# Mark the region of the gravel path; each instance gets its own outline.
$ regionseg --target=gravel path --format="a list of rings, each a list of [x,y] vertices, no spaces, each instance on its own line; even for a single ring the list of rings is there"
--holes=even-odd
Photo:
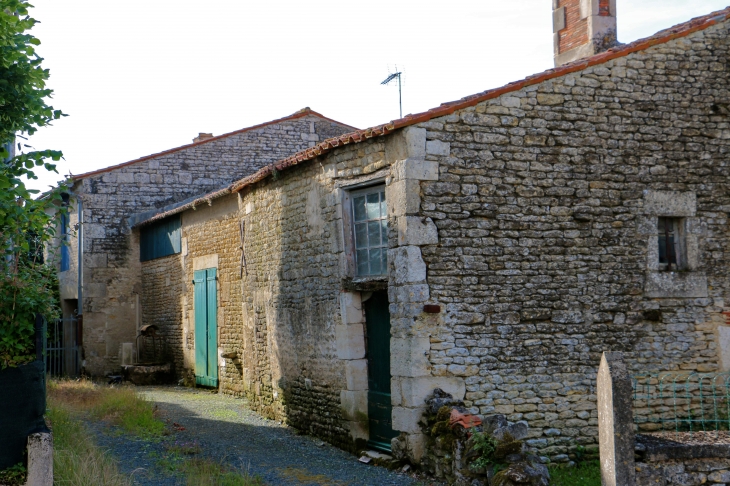
[[[169,422],[172,435],[159,442],[136,439],[101,424],[90,424],[96,434],[99,444],[119,459],[121,471],[133,477],[136,485],[170,485],[183,484],[182,479],[175,470],[175,465],[168,460],[170,444],[199,444],[202,455],[222,462],[241,471],[260,476],[267,484],[278,485],[366,486],[375,485],[412,485],[423,484],[408,475],[361,463],[352,455],[312,437],[296,435],[294,430],[278,423],[264,418],[247,408],[245,401],[201,390],[179,387],[137,387],[141,394],[158,405],[164,419]]]

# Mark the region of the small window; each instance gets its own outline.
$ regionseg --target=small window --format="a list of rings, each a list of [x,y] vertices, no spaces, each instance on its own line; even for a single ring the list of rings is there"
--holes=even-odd
[[[660,269],[670,271],[683,269],[685,266],[686,257],[683,250],[684,246],[682,241],[683,235],[681,222],[681,218],[661,217],[658,220],[658,252]]]
[[[175,254],[180,253],[181,249],[181,220],[179,216],[175,216],[144,226],[140,229],[140,261],[146,261]]]
[[[351,193],[353,219],[356,272],[357,276],[387,275],[387,254],[388,244],[386,203],[384,186],[377,186]]]

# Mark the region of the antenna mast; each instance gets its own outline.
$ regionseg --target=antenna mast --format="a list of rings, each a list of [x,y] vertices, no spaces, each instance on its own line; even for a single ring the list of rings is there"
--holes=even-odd
[[[397,78],[398,82],[399,96],[399,108],[400,118],[403,118],[402,111],[402,97],[401,78],[402,72],[397,71],[397,65],[396,67],[396,72],[388,76],[385,80],[381,82],[381,85],[388,85],[392,81]]]

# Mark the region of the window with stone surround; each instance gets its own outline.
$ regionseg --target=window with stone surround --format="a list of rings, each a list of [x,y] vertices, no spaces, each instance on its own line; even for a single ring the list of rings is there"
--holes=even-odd
[[[683,225],[683,221],[681,218],[667,217],[659,217],[657,228],[659,268],[667,271],[687,269],[686,261]]]
[[[353,238],[356,272],[356,276],[377,276],[387,274],[387,255],[388,243],[386,202],[384,184],[350,192],[352,212]]]

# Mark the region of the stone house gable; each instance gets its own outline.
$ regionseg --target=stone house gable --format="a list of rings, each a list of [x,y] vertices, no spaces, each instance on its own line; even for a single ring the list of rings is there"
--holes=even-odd
[[[83,234],[83,337],[84,367],[89,374],[101,375],[119,371],[121,342],[134,343],[139,322],[140,265],[139,243],[130,232],[129,216],[159,209],[231,182],[281,158],[313,145],[326,138],[354,130],[349,126],[333,121],[307,108],[288,117],[198,142],[97,171],[73,176],[72,203],[77,213],[79,199],[83,207],[83,229],[77,235]],[[78,261],[77,240],[73,237],[70,269],[61,273],[62,298],[69,312],[78,307]],[[73,214],[72,223],[78,223],[78,214]]]
[[[462,399],[474,414],[504,413],[510,421],[526,420],[530,426],[529,442],[554,462],[566,461],[578,445],[596,449],[595,370],[602,350],[622,351],[632,372],[726,370],[728,275],[728,181],[724,163],[729,146],[727,111],[728,11],[722,11],[638,42],[511,85],[374,128],[338,137],[296,154],[207,197],[203,206],[171,208],[159,216],[180,213],[187,252],[142,264],[143,321],[166,323],[165,331],[182,343],[177,367],[193,374],[195,340],[187,338],[195,324],[191,277],[197,265],[215,265],[220,276],[218,327],[220,390],[247,395],[260,410],[353,451],[370,435],[366,302],[380,289],[387,289],[391,327],[390,358],[393,450],[418,462],[425,452],[425,439],[419,423],[426,397],[438,386]],[[356,191],[382,183],[387,202],[387,274],[381,278],[361,278],[355,274],[351,201]],[[182,274],[182,283],[167,282],[162,275]],[[669,250],[666,221],[672,224],[673,249]],[[246,242],[242,246],[238,227],[244,222]],[[241,245],[247,265],[241,270]]]

